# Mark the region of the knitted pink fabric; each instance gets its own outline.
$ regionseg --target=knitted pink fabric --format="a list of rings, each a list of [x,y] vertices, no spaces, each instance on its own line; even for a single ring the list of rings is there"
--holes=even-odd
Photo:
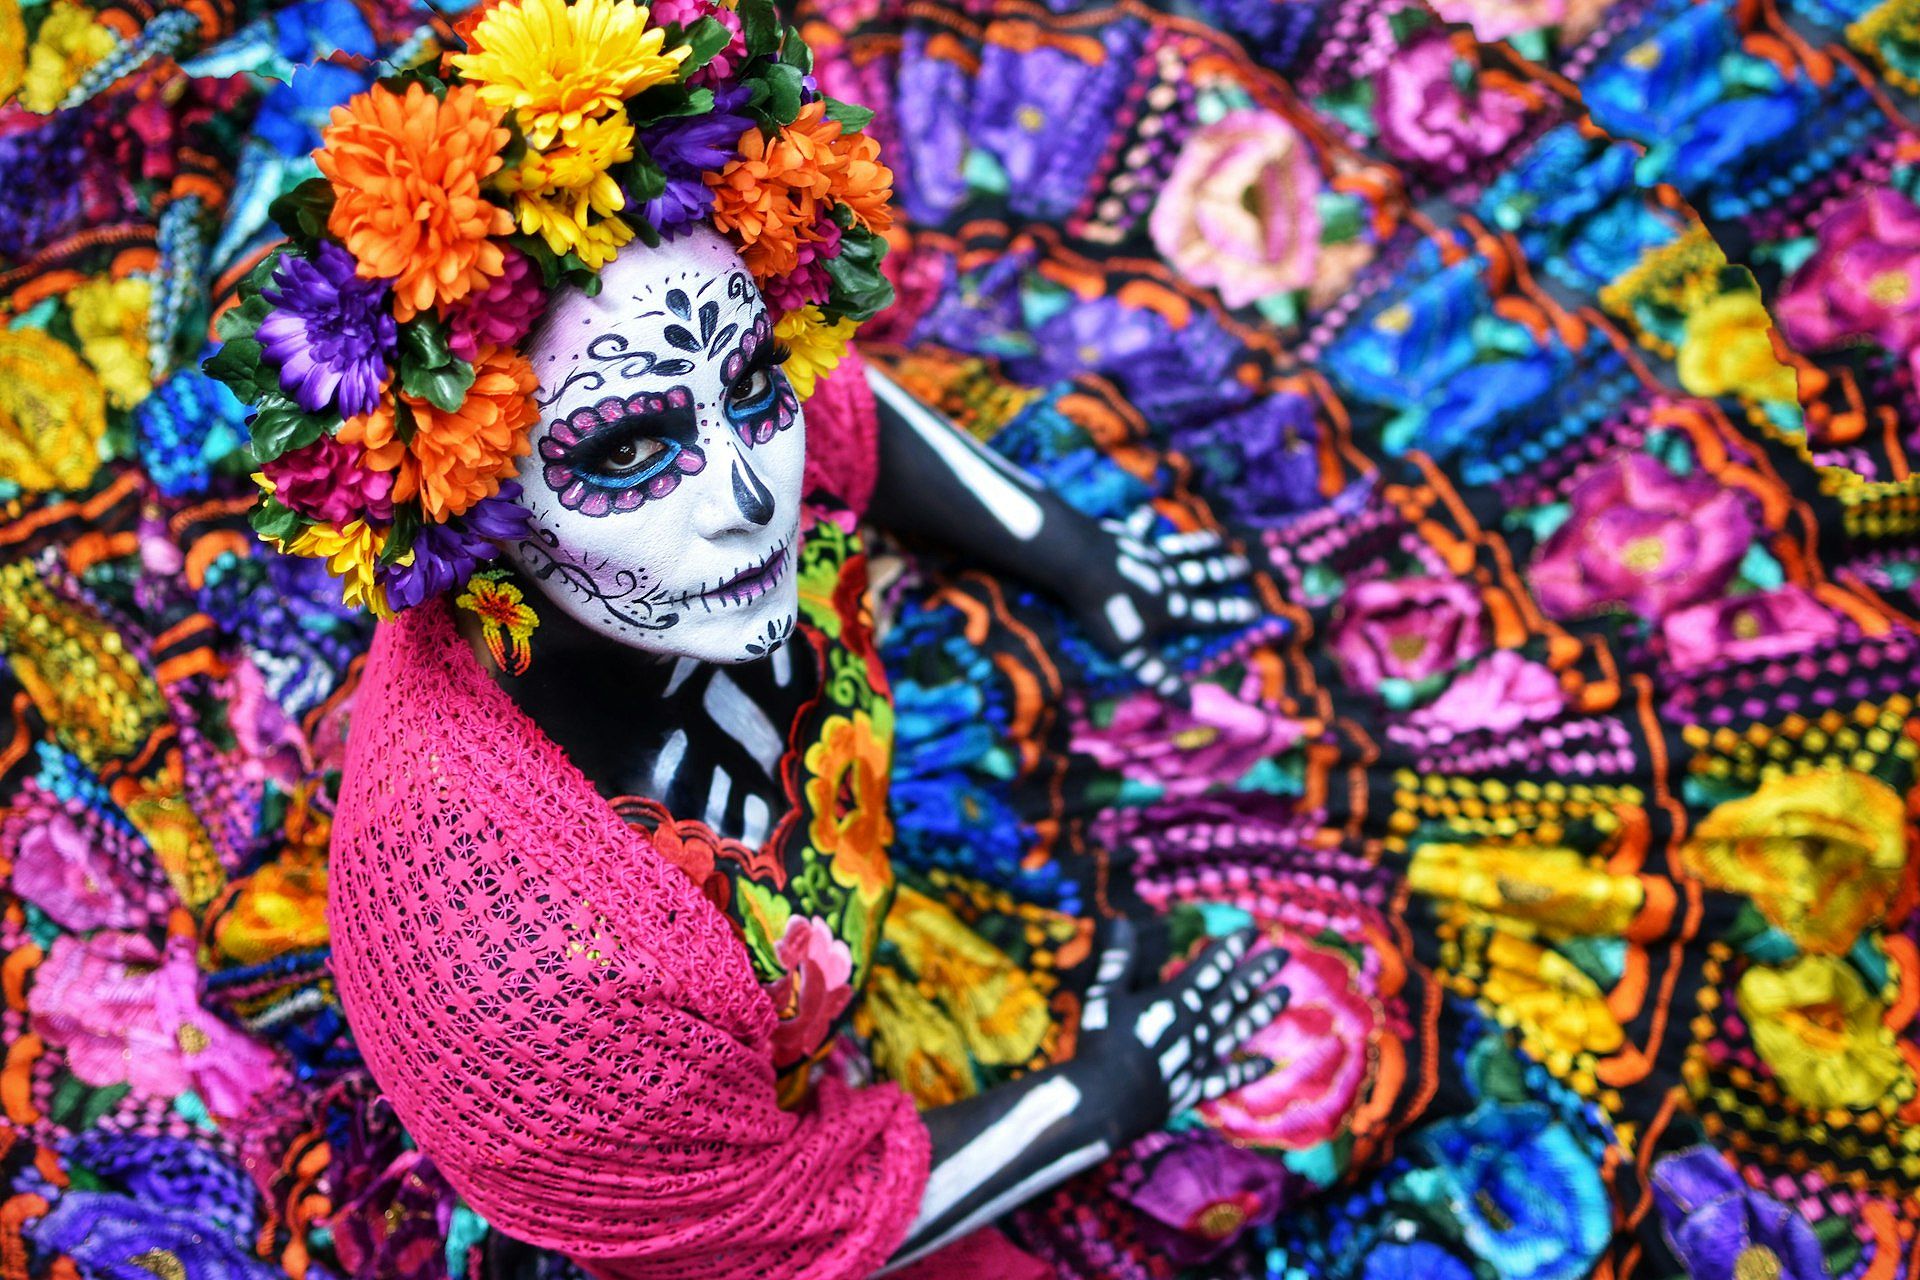
[[[805,406],[807,441],[805,489],[823,488],[858,516],[865,514],[878,474],[878,421],[873,394],[865,378],[863,361],[851,347],[839,365],[829,374],[819,380]]]
[[[892,1085],[855,1091],[828,1081],[799,1115],[777,1107],[770,1037],[777,1018],[725,918],[638,832],[624,824],[559,750],[486,676],[437,601],[380,626],[359,693],[333,838],[329,904],[337,987],[364,1057],[416,1141],[478,1212],[513,1237],[568,1253],[598,1276],[627,1280],[846,1280],[871,1274],[897,1246],[916,1212],[927,1174],[928,1137],[907,1096]]]

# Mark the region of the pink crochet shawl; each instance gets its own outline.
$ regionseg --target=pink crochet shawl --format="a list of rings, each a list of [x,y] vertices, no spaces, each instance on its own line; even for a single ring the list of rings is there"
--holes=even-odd
[[[329,904],[338,991],[371,1071],[418,1143],[479,1214],[521,1241],[566,1252],[599,1276],[636,1280],[837,1279],[869,1275],[895,1250],[916,1212],[928,1170],[928,1137],[908,1097],[893,1085],[854,1090],[828,1080],[798,1115],[776,1105],[771,1036],[777,1016],[726,920],[644,835],[623,823],[590,783],[487,676],[437,602],[380,626],[358,695],[333,838]]]

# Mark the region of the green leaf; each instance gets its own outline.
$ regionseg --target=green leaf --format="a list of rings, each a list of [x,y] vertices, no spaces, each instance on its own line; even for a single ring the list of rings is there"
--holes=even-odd
[[[449,87],[446,82],[430,72],[417,68],[411,68],[378,79],[377,85],[403,97],[411,85],[419,84],[438,99],[444,100]]]
[[[430,368],[402,363],[399,380],[402,392],[427,401],[443,412],[452,413],[459,409],[475,379],[473,366],[464,360],[454,359],[446,364]]]
[[[256,292],[237,306],[230,308],[220,316],[215,325],[216,334],[223,342],[244,338],[252,338],[260,323],[274,308]]]
[[[662,242],[660,231],[643,217],[637,217],[628,220],[637,238],[649,248],[658,248]]]
[[[306,180],[273,201],[268,208],[269,218],[294,242],[304,248],[313,245],[323,234],[334,203],[334,193],[327,179],[317,177]]]
[[[624,188],[633,199],[629,209],[634,209],[659,196],[666,191],[668,183],[664,173],[643,150],[636,150],[635,158],[623,170]]]
[[[379,565],[390,566],[396,563],[410,551],[421,527],[421,518],[418,503],[409,502],[395,505],[392,524],[386,541],[376,561]]]
[[[257,340],[249,337],[228,340],[216,354],[204,363],[203,370],[211,377],[225,384],[240,401],[251,404],[280,389],[276,373],[263,359],[263,348]]]
[[[682,64],[680,77],[683,81],[694,73],[708,65],[731,42],[732,34],[725,26],[713,17],[703,17],[685,32],[684,39],[690,53]]]
[[[442,367],[455,360],[449,344],[447,326],[433,317],[423,314],[399,328],[399,358],[403,369],[410,364],[429,369]]]
[[[826,119],[840,123],[844,134],[855,134],[864,130],[876,114],[873,110],[829,97],[824,97]]]
[[[744,41],[749,57],[756,58],[776,52],[780,38],[781,26],[772,0],[740,0],[736,11],[741,21]]]
[[[813,73],[813,55],[810,47],[796,28],[786,28],[781,54],[781,63],[795,67],[804,75]]]
[[[327,421],[318,415],[305,413],[295,402],[276,392],[263,398],[250,426],[252,444],[251,449],[256,465],[262,465],[316,441],[325,433]]]
[[[783,126],[792,123],[802,106],[804,75],[799,68],[784,62],[768,65],[765,79],[768,89],[767,113],[777,125]]]
[[[404,443],[410,443],[416,432],[416,423],[411,407],[403,400],[396,398],[394,402],[395,426],[395,438]]]
[[[282,545],[292,542],[312,522],[271,496],[263,495],[260,501],[249,514],[249,522],[257,534]]]
[[[710,88],[689,86],[683,83],[671,83],[653,87],[628,100],[626,106],[630,118],[639,129],[664,120],[702,115],[710,111],[713,105],[713,94]]]
[[[511,236],[510,243],[537,265],[541,273],[543,286],[550,291],[557,287],[561,280],[561,264],[559,256],[553,252],[541,237],[522,234]]]
[[[857,228],[843,235],[840,253],[825,262],[825,268],[834,285],[832,296],[822,312],[829,321],[847,317],[864,320],[891,304],[894,290],[878,267],[886,249],[886,241],[869,231]]]

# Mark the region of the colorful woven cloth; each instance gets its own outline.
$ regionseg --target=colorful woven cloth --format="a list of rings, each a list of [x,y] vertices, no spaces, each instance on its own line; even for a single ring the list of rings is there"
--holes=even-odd
[[[1071,1052],[1093,921],[1118,912],[1166,919],[1176,949],[1251,919],[1290,949],[1291,1008],[1258,1043],[1277,1072],[1028,1205],[1009,1230],[1061,1278],[1871,1277],[1920,1273],[1920,894],[1911,844],[1920,673],[1916,354],[1920,347],[1920,8],[1898,0],[1201,0],[1181,5],[833,0],[802,9],[820,91],[873,106],[901,217],[887,266],[901,297],[861,338],[898,379],[1091,514],[1222,530],[1262,556],[1261,626],[1172,645],[1195,685],[1182,705],[1144,695],[1040,593],[922,552],[889,581],[877,613],[895,702],[894,870],[919,895],[896,907],[853,1022],[874,1067],[936,1106]],[[264,249],[270,201],[302,179],[325,110],[445,33],[394,7],[329,0],[269,12],[1,4],[0,249],[0,855],[5,857],[0,1274],[411,1277],[569,1275],[563,1260],[517,1246],[456,1197],[368,1081],[327,970],[326,847],[369,632],[315,567],[270,557],[251,539],[239,407],[197,369],[209,312]]]

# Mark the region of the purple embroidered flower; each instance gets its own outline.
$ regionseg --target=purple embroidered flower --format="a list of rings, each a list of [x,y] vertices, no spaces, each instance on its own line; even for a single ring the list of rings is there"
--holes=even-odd
[[[1085,722],[1074,727],[1071,749],[1088,755],[1102,768],[1119,770],[1127,779],[1157,788],[1166,798],[1195,796],[1227,788],[1260,761],[1292,748],[1302,736],[1297,723],[1255,703],[1243,701],[1216,685],[1201,683],[1192,689],[1191,707],[1181,709],[1149,694],[1136,694],[1116,704],[1105,727]]]
[[[1288,1171],[1278,1160],[1236,1147],[1205,1130],[1163,1137],[1169,1145],[1142,1158],[1146,1174],[1136,1187],[1115,1192],[1144,1216],[1138,1226],[1144,1243],[1179,1267],[1192,1267],[1218,1256],[1246,1231],[1273,1221],[1284,1204],[1311,1186],[1305,1179]]]
[[[1485,651],[1487,641],[1483,610],[1477,594],[1467,583],[1455,579],[1413,578],[1365,581],[1352,589],[1344,599],[1342,616],[1329,641],[1347,682],[1355,688],[1373,690],[1388,678],[1417,684]]]
[[[397,610],[412,608],[464,583],[480,566],[499,557],[504,546],[527,535],[531,515],[518,502],[522,489],[516,481],[504,482],[496,494],[481,500],[452,522],[422,524],[412,546],[413,558],[409,564],[382,566],[378,571],[379,581],[386,589],[390,605]]]
[[[1208,480],[1207,493],[1237,521],[1261,527],[1274,527],[1290,515],[1319,505],[1319,468],[1313,442],[1318,433],[1312,403],[1306,396],[1284,391],[1263,398],[1237,414],[1211,421],[1199,420],[1169,434],[1170,446],[1193,461]]]
[[[1762,1275],[1784,1280],[1824,1280],[1828,1273],[1819,1240],[1809,1224],[1781,1201],[1750,1187],[1716,1151],[1703,1145],[1663,1158],[1652,1171],[1653,1194],[1670,1248],[1693,1280],[1725,1280]]]
[[[153,1208],[120,1196],[73,1189],[65,1193],[51,1213],[26,1229],[36,1246],[50,1254],[67,1254],[78,1266],[80,1273],[96,1280],[152,1280],[159,1259],[178,1268],[177,1274],[197,1280],[275,1280],[281,1272],[245,1252],[233,1239],[209,1226],[207,1220],[193,1213]]]
[[[1454,79],[1458,59],[1449,39],[1437,33],[1414,42],[1388,61],[1381,76],[1375,112],[1382,142],[1389,153],[1433,173],[1457,177],[1510,142],[1524,128],[1527,105],[1518,95],[1485,87],[1470,97]]]
[[[330,1218],[335,1247],[349,1274],[358,1277],[391,1277],[395,1280],[435,1280],[446,1275],[446,1239],[456,1203],[456,1194],[428,1157],[416,1150],[401,1154]]]
[[[642,150],[661,170],[666,179],[666,191],[647,202],[642,215],[662,234],[677,231],[703,220],[712,209],[712,190],[704,183],[705,172],[719,170],[738,156],[738,141],[753,122],[736,111],[745,104],[749,91],[742,86],[716,92],[714,109],[708,114],[668,120],[637,135]]]
[[[989,42],[982,51],[967,134],[973,142],[997,158],[1009,178],[1008,205],[1016,212],[1037,217],[1065,217],[1080,200],[1088,175],[1099,162],[1120,98],[1133,74],[1133,61],[1144,33],[1142,23],[1116,22],[1103,26],[1097,38],[1102,49],[1085,40],[1065,48],[1042,42],[1028,48]]]
[[[883,155],[900,157],[895,167],[896,190],[903,207],[917,221],[939,224],[966,198],[968,186],[963,167],[968,145],[966,104],[974,81],[953,56],[936,56],[928,51],[929,31],[911,26],[904,35],[896,84],[899,139],[897,150],[883,151]]]
[[[123,181],[110,165],[94,165],[89,173],[89,108],[41,116],[16,106],[0,113],[0,172],[8,177],[0,186],[0,262],[13,263],[25,260],[53,240],[83,228],[89,221],[106,222],[121,214],[129,203]],[[113,180],[111,191],[102,183]]]
[[[284,255],[273,276],[278,290],[261,294],[276,308],[261,323],[256,334],[269,360],[279,367],[281,387],[309,413],[334,405],[344,418],[374,411],[397,340],[397,326],[386,305],[387,282],[357,279],[352,255],[332,242],[321,242],[311,258]]]
[[[190,1212],[237,1239],[250,1238],[258,1226],[258,1192],[242,1170],[202,1144],[179,1137],[95,1129],[78,1136],[66,1153],[70,1162],[152,1208]]]
[[[1556,618],[1570,618],[1613,607],[1656,622],[1675,610],[1720,594],[1732,578],[1759,529],[1747,496],[1704,476],[1678,477],[1653,458],[1630,452],[1603,463],[1583,479],[1571,497],[1571,514],[1536,553],[1529,579],[1541,608]]]

